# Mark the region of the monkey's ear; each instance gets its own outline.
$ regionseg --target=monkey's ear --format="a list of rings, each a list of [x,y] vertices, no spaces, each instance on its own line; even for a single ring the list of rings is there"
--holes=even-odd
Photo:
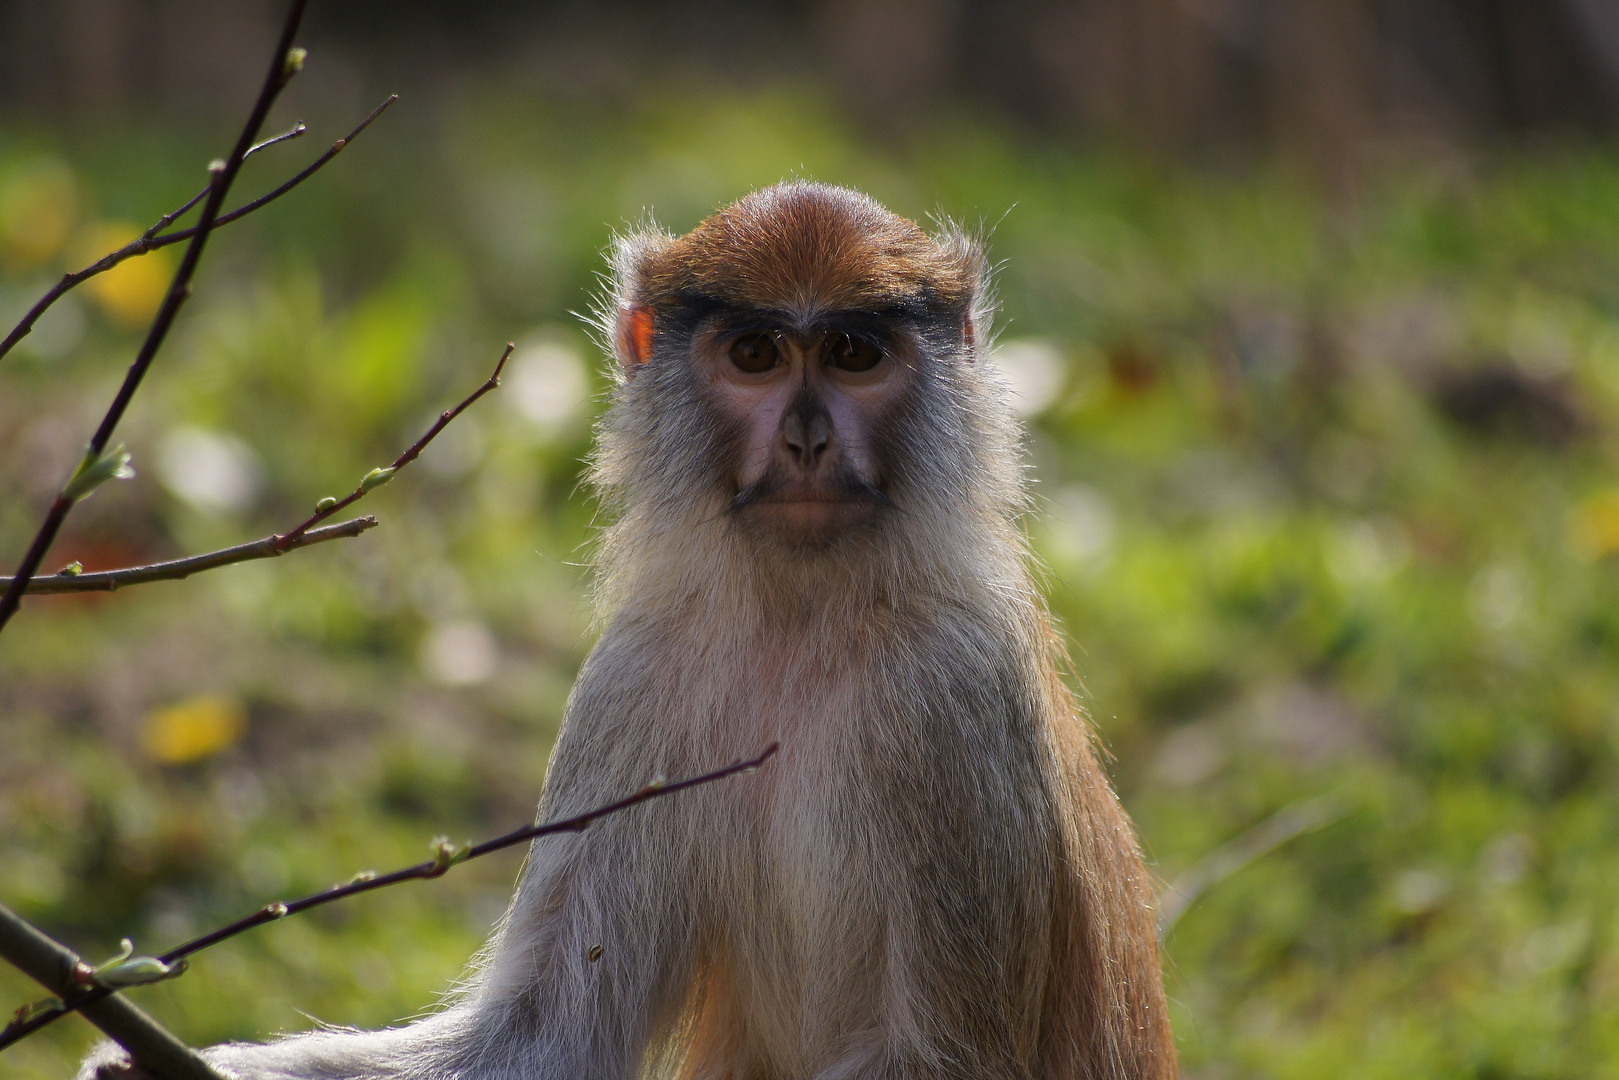
[[[619,309],[616,322],[616,341],[618,358],[628,374],[632,375],[651,358],[654,326],[654,317],[651,308],[637,304],[624,304]]]

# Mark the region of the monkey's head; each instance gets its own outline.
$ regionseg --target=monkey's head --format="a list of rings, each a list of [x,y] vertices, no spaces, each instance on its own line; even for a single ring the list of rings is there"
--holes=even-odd
[[[975,242],[950,229],[935,237],[855,191],[796,181],[756,192],[715,213],[684,237],[647,229],[620,239],[613,252],[614,278],[600,320],[622,374],[601,434],[596,477],[621,510],[670,540],[689,527],[709,522],[775,550],[811,553],[879,543],[900,519],[913,532],[930,509],[970,513],[986,488],[1016,489],[1016,432],[997,390],[976,361],[989,313],[984,257]]]

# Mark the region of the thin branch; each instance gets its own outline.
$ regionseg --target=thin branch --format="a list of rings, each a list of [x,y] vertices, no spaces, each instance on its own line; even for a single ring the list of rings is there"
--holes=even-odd
[[[582,832],[597,820],[648,801],[760,768],[778,752],[779,744],[773,742],[759,755],[698,776],[671,783],[654,781],[634,794],[570,818],[544,824],[524,826],[496,838],[460,849],[438,840],[434,859],[382,875],[361,873],[347,883],[295,900],[269,903],[252,914],[191,940],[155,958],[168,966],[255,927],[326,904],[410,880],[429,880],[442,876],[451,866],[533,839],[567,832]],[[59,1002],[40,1007],[0,1031],[0,1051],[69,1013],[108,999],[114,992],[99,986],[74,993],[61,994]],[[0,937],[0,950],[6,944]]]
[[[276,200],[303,182],[338,155],[352,140],[362,133],[387,109],[398,100],[398,94],[392,94],[379,105],[347,135],[335,141],[329,149],[308,166],[278,187],[250,202],[218,217],[213,226],[217,228],[235,221]],[[195,234],[199,225],[157,237],[149,244],[152,249],[164,247],[188,238]]]
[[[277,557],[289,551],[333,540],[355,537],[379,524],[374,516],[367,516],[305,532],[292,543],[279,545],[277,535],[204,554],[148,565],[88,573],[61,573],[33,578],[28,584],[27,593],[33,595],[112,591],[128,586],[157,581],[181,580],[199,572],[247,561]],[[12,578],[0,577],[0,588],[9,587]]]
[[[288,532],[272,539],[275,545],[287,549],[298,544],[301,536],[320,522],[353,504],[370,491],[391,479],[396,471],[414,461],[426,446],[452,421],[477,400],[497,387],[505,365],[515,348],[515,343],[508,341],[490,377],[471,394],[454,407],[441,413],[433,425],[388,467],[374,470],[347,496],[329,501],[323,500],[311,516]]]
[[[1329,793],[1285,807],[1203,858],[1181,874],[1164,890],[1159,903],[1159,939],[1166,937],[1187,909],[1207,891],[1260,858],[1298,836],[1327,826],[1349,814],[1354,807],[1341,792]]]
[[[104,257],[88,268],[75,274],[66,275],[62,281],[71,283],[65,287],[71,287],[87,277],[105,270],[129,257],[150,250],[150,246],[143,246],[181,217],[205,198],[210,188],[206,185],[178,208],[162,217],[142,234],[138,240]],[[300,137],[308,130],[301,121],[288,131],[261,142],[248,149],[247,157],[276,144]],[[36,309],[29,312],[30,317],[37,318]],[[4,355],[6,348],[0,348],[0,356]]]
[[[91,1022],[127,1049],[150,1072],[167,1080],[222,1080],[201,1057],[125,998],[104,993],[92,1000],[83,990],[84,980],[93,971],[78,956],[0,904],[0,956],[59,996],[78,995],[79,1007]]]
[[[79,271],[66,274],[36,302],[0,343],[0,359],[30,332],[41,316],[63,295],[89,278],[110,269],[131,257],[146,253],[158,245],[153,242],[155,237],[205,198],[212,184],[200,190],[178,208],[163,216],[136,239]],[[250,148],[247,156],[279,143],[302,136],[308,129],[300,122],[287,132],[259,143]]]
[[[221,550],[156,564],[89,573],[65,572],[31,578],[25,590],[30,595],[114,591],[122,587],[156,581],[182,579],[196,573],[240,562],[280,556],[288,551],[329,540],[355,537],[378,523],[370,516],[320,528],[312,527],[355,502],[417,458],[424,448],[451,422],[477,400],[495,388],[515,345],[508,342],[491,376],[459,404],[441,413],[429,430],[387,468],[375,470],[345,499],[322,500],[312,516],[287,532]],[[15,579],[0,576],[0,589],[10,589]]]
[[[89,278],[104,272],[131,258],[193,237],[201,225],[159,235],[206,196],[212,188],[212,182],[178,208],[160,219],[135,240],[78,271],[66,274],[41,297],[0,343],[0,359],[33,330],[39,318],[63,295]],[[271,192],[237,209],[217,216],[212,222],[210,229],[222,227],[251,213],[296,187],[329,162],[397,100],[398,95],[391,95],[346,136],[339,139],[313,163]],[[291,130],[250,147],[245,157],[278,143],[301,136],[307,130],[300,122]]]
[[[70,488],[88,466],[101,460],[112,435],[141,384],[191,290],[191,284],[207,240],[231,186],[276,97],[302,65],[303,53],[294,53],[292,43],[308,0],[293,0],[261,91],[229,157],[219,166],[212,166],[210,188],[195,230],[144,341],[113,400],[91,438],[79,469],[54,500],[10,584],[0,599],[0,631],[17,612],[28,583],[37,572],[76,499]]]
[[[301,137],[307,133],[307,126],[300,120],[289,130],[260,142],[251,147],[247,153],[249,158],[260,151],[283,142],[293,140]],[[193,204],[205,195],[205,190],[200,192],[192,199]],[[161,226],[148,231],[156,232],[161,230]]]

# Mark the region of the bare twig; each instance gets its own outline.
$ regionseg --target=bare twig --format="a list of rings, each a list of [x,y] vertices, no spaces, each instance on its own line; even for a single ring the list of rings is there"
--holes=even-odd
[[[28,583],[28,595],[113,591],[128,586],[158,581],[180,580],[200,572],[247,561],[277,557],[289,551],[333,540],[355,537],[379,524],[374,516],[367,516],[305,532],[291,544],[277,545],[279,537],[273,534],[258,540],[207,553],[154,564],[90,573],[63,573],[35,577]],[[10,587],[11,578],[0,577],[0,588]]]
[[[112,436],[150,367],[191,290],[191,283],[210,233],[221,210],[222,204],[276,97],[302,65],[303,53],[293,49],[293,40],[308,0],[293,0],[262,89],[229,157],[211,166],[212,180],[197,225],[143,344],[90,441],[79,467],[52,503],[9,587],[0,598],[0,631],[17,611],[28,583],[36,573],[78,496],[74,484],[89,472],[99,469]]]
[[[178,208],[162,218],[135,240],[77,272],[66,274],[39,299],[0,343],[0,359],[29,333],[48,308],[69,291],[89,278],[106,271],[128,259],[193,237],[201,225],[158,236],[205,197],[212,188],[211,183]],[[217,216],[210,225],[211,229],[231,223],[273,201],[297,186],[329,162],[397,100],[398,95],[391,95],[346,136],[339,139],[309,166],[269,193],[235,210]],[[302,135],[306,129],[301,122],[289,131],[250,147],[244,158],[267,147]]]
[[[540,825],[528,825],[479,844],[457,847],[441,839],[435,843],[435,859],[381,875],[361,873],[347,883],[292,901],[270,903],[250,915],[187,942],[155,958],[164,965],[172,965],[247,930],[319,906],[410,880],[429,880],[442,876],[453,865],[536,838],[568,832],[582,832],[597,820],[650,800],[760,768],[778,752],[779,743],[771,743],[762,753],[751,759],[738,761],[717,770],[671,783],[654,781],[632,795],[572,817]],[[57,1002],[35,1008],[0,1031],[0,1051],[74,1010],[83,1010],[110,997],[114,992],[98,985],[75,992],[61,993]],[[6,941],[0,936],[0,955],[13,959],[3,951]]]
[[[1159,938],[1166,937],[1180,918],[1200,896],[1216,885],[1297,836],[1322,828],[1345,817],[1354,807],[1341,792],[1331,792],[1283,808],[1203,858],[1181,874],[1164,890],[1159,903]]]
[[[136,239],[78,271],[66,274],[36,302],[0,343],[0,358],[4,357],[22,338],[28,335],[38,320],[61,296],[89,278],[106,271],[134,256],[140,255],[163,245],[153,239],[205,198],[212,184],[201,189],[178,208],[163,216]],[[308,130],[301,121],[288,131],[259,143],[249,149],[247,157],[281,142],[302,136]]]
[[[350,495],[341,500],[322,500],[314,514],[288,532],[208,553],[155,564],[88,573],[69,571],[31,578],[25,591],[30,595],[114,591],[122,587],[156,581],[179,580],[196,573],[241,562],[280,556],[289,551],[330,540],[354,537],[378,524],[375,518],[369,516],[319,528],[312,527],[355,502],[417,458],[424,448],[451,422],[478,399],[499,385],[499,378],[515,345],[508,342],[491,376],[459,404],[441,413],[432,426],[386,469],[373,470]],[[0,576],[0,589],[9,589],[15,579]]]
[[[215,228],[231,223],[276,200],[299,185],[338,155],[355,138],[362,133],[386,110],[399,99],[397,94],[392,94],[380,104],[347,135],[336,140],[331,147],[307,167],[276,188],[241,207],[220,215],[214,223]],[[192,227],[154,238],[151,247],[156,248],[167,246],[188,238],[194,234],[200,226]]]
[[[104,993],[93,1000],[83,991],[84,981],[92,970],[78,956],[0,904],[0,955],[60,997],[78,995],[79,1006],[88,1020],[131,1052],[132,1056],[155,1075],[168,1080],[221,1080],[218,1074],[197,1054],[125,998]]]
[[[396,471],[412,462],[433,439],[452,421],[477,400],[497,387],[505,365],[515,348],[514,342],[508,342],[489,378],[470,395],[454,407],[441,413],[433,425],[388,467],[372,470],[350,494],[340,499],[321,500],[314,514],[288,532],[272,538],[274,544],[284,550],[297,545],[304,534],[315,525],[351,505],[370,491],[391,479]]]
[[[208,194],[209,187],[205,186],[178,208],[163,216],[134,242],[108,255],[77,274],[66,275],[63,280],[69,288],[85,278],[101,272],[131,256],[150,250],[150,246],[136,246],[151,240],[194,207]],[[301,121],[288,131],[256,144],[248,150],[247,157],[271,146],[302,136],[308,130]],[[0,343],[0,356],[4,355],[11,340],[9,335],[6,343]],[[30,310],[29,317],[36,318],[41,308]],[[49,301],[42,301],[47,307]]]

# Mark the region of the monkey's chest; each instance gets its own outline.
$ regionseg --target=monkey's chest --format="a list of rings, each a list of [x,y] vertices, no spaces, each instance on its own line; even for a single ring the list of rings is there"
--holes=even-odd
[[[782,645],[707,653],[712,664],[683,669],[668,699],[692,705],[691,721],[703,762],[726,761],[778,741],[781,751],[766,769],[730,790],[735,809],[715,878],[737,923],[767,927],[759,933],[800,941],[807,953],[834,943],[854,950],[879,948],[889,927],[938,917],[937,896],[1006,907],[1005,890],[1022,889],[1033,868],[1048,864],[1054,830],[1042,718],[1017,655],[982,626],[940,623],[889,646],[840,654],[826,648],[795,652]]]
[[[811,967],[830,948],[833,963],[860,968],[857,958],[884,956],[893,933],[913,934],[921,923],[943,928],[958,921],[962,904],[1002,910],[1021,904],[1031,888],[1044,888],[1056,832],[1038,740],[1017,731],[1016,718],[986,707],[970,713],[959,698],[939,697],[925,707],[885,701],[878,707],[855,700],[833,701],[805,712],[810,722],[779,729],[780,759],[761,787],[764,799],[758,818],[744,817],[734,867],[746,880],[733,882],[743,902],[770,909],[742,913],[790,937]],[[973,923],[950,930],[971,938],[980,928]]]

